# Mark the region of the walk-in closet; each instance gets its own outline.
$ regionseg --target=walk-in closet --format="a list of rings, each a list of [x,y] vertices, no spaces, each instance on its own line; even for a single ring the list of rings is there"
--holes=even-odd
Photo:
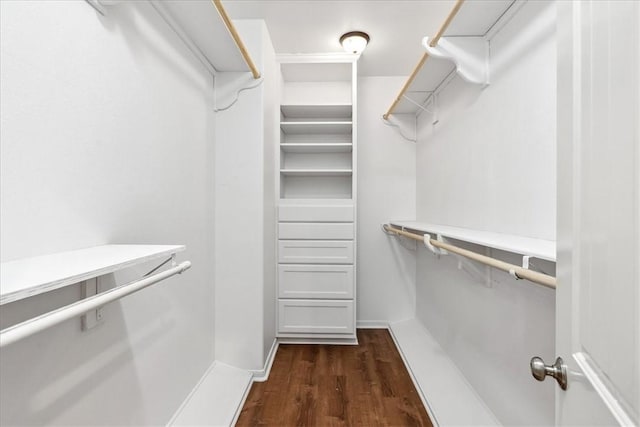
[[[570,426],[637,426],[640,422],[640,1],[628,0],[0,0],[0,426],[8,426]]]

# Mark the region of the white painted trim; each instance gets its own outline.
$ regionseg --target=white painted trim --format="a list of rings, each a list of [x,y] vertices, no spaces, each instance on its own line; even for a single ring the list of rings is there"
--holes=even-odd
[[[203,385],[218,365],[229,367],[239,371],[243,371],[229,365],[216,361],[214,361],[206,371],[179,407],[166,425],[171,426],[175,425],[184,411],[189,406],[196,395],[203,389]],[[245,371],[249,376],[247,383],[244,388],[242,395],[237,401],[234,409],[233,422],[229,425],[234,425],[238,418],[253,382],[253,376],[251,372]]]
[[[422,389],[419,382],[414,373],[409,362],[402,349],[400,342],[394,333],[392,328],[389,323],[388,329],[391,336],[397,349],[413,383],[415,388],[418,393],[431,421],[433,422],[435,426],[439,426],[438,421],[427,399],[425,394]]]
[[[327,53],[305,54],[277,54],[276,59],[278,63],[356,63],[360,55],[350,54],[345,52],[343,53]]]
[[[368,320],[361,320],[357,321],[357,329],[385,329],[389,330],[390,326],[388,321]]]
[[[616,420],[622,426],[636,426],[637,424],[624,408],[619,399],[614,396],[611,392],[612,386],[608,386],[603,380],[606,376],[593,367],[589,360],[589,356],[581,352],[576,352],[573,357],[582,370],[585,375],[604,403]]]
[[[241,413],[244,406],[247,398],[254,382],[253,378],[252,376],[252,380],[248,382],[248,383],[244,391],[243,395],[236,408],[234,416],[230,426],[235,426]]]
[[[303,338],[284,337],[280,337],[278,340],[279,344],[314,344],[337,345],[358,345],[358,342],[357,338],[312,338],[307,337]]]
[[[276,356],[279,345],[278,339],[274,339],[268,355],[267,356],[263,369],[259,370],[253,370],[249,371],[253,374],[253,382],[263,382],[267,380],[269,376],[274,360]]]
[[[172,426],[175,422],[175,421],[182,412],[189,402],[193,396],[197,391],[200,387],[208,375],[212,372],[218,362],[214,360],[214,361],[205,372],[200,379],[193,388],[176,411],[167,424],[167,426]]]
[[[391,323],[389,330],[415,386],[432,421],[437,425],[474,425],[478,426],[501,425],[496,416],[484,402],[452,361],[448,357],[444,351],[418,319],[413,318],[405,321]],[[401,340],[395,328],[403,327],[415,330],[410,339]],[[444,403],[448,399],[433,399],[434,396],[455,396],[455,404]],[[467,411],[459,411],[459,407],[466,407]],[[426,390],[432,398],[428,400]],[[474,411],[471,416],[469,410]]]

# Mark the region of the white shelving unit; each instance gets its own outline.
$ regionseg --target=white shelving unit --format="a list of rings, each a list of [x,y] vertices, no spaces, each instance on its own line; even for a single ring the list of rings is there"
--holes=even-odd
[[[0,269],[0,305],[5,304],[47,292],[130,267],[156,259],[171,257],[177,253],[185,250],[185,246],[181,245],[105,245],[89,248],[11,261],[2,263]]]
[[[552,241],[499,233],[477,230],[412,221],[394,220],[389,223],[396,227],[431,234],[433,239],[438,235],[447,238],[455,239],[513,253],[531,256],[536,258],[554,262],[556,261],[556,242]]]
[[[422,112],[421,106],[432,109],[429,105],[433,97],[449,79],[457,74],[467,81],[484,86],[488,85],[490,80],[489,59],[489,40],[518,9],[523,2],[519,0],[469,1],[464,2],[437,45],[433,48],[429,46],[429,38],[425,37],[422,44],[429,56],[393,110],[390,114],[418,114]]]
[[[278,257],[278,316],[277,329],[279,339],[291,342],[318,342],[323,340],[345,343],[356,343],[355,318],[355,270],[356,142],[356,58],[347,55],[336,58],[300,56],[280,57],[283,78],[280,123],[280,193],[278,223],[279,236]]]

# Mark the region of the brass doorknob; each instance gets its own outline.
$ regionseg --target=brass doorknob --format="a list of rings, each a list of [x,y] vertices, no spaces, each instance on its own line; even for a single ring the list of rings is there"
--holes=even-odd
[[[563,390],[567,390],[567,371],[562,358],[558,357],[553,365],[545,365],[544,361],[539,357],[533,357],[530,362],[531,373],[536,380],[543,381],[548,376],[554,377]]]

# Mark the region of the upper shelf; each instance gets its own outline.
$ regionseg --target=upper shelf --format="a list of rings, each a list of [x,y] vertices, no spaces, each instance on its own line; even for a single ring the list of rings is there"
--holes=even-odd
[[[390,224],[399,227],[418,231],[426,233],[468,242],[513,253],[531,256],[537,258],[555,262],[556,258],[556,242],[552,241],[478,230],[431,224],[414,221],[391,221]]]
[[[483,85],[488,84],[487,57],[488,48],[486,42],[488,38],[510,14],[519,0],[459,0],[436,36],[422,41],[426,51],[423,55],[389,109],[384,115],[385,119],[391,114],[416,114],[422,110],[421,106],[425,106],[434,92],[436,92],[452,73],[456,72],[466,80]]]
[[[164,12],[163,17],[168,14],[174,22],[169,24],[176,24],[196,46],[216,71],[227,71],[248,72],[250,69],[223,18],[211,1],[153,0],[152,4],[160,13]]]
[[[178,252],[185,250],[185,246],[179,245],[104,245],[89,248],[23,259],[2,263],[0,270],[0,305],[19,300],[70,285],[92,278],[100,276],[155,259],[168,257]]]

